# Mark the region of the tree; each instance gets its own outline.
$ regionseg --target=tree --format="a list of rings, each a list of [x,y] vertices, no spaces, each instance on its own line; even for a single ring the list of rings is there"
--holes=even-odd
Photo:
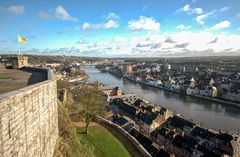
[[[70,119],[68,111],[60,101],[58,101],[58,116],[59,136],[59,142],[56,146],[56,148],[54,153],[54,157],[93,157],[95,156],[93,150],[94,149],[89,148],[85,145],[84,145],[80,142],[79,137],[77,133],[77,130],[75,126]]]
[[[93,83],[96,85],[100,85],[102,83],[98,80],[97,80]]]
[[[77,92],[75,93],[75,97],[76,103],[77,101],[76,107],[80,116],[84,118],[86,124],[85,129],[86,127],[85,132],[87,135],[88,131],[88,127],[91,121],[92,122],[96,116],[102,116],[104,115],[106,110],[105,109],[106,100],[103,94],[97,87],[93,86],[86,86],[82,88]]]

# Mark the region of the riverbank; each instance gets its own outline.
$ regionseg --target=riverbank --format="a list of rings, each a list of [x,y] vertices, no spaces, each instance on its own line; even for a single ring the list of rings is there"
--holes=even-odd
[[[112,74],[108,72],[102,72],[96,68],[86,68],[84,69],[89,76],[89,80],[94,82],[97,80],[108,86],[117,86],[121,88],[123,93],[135,93],[139,97],[149,101],[150,103],[172,109],[176,113],[178,113],[187,119],[193,120],[195,122],[200,124],[205,127],[210,128],[217,130],[221,129],[222,130],[240,131],[239,118],[240,120],[240,107],[235,107],[231,105],[226,105],[222,103],[219,103],[207,100],[184,95],[173,92],[170,92],[166,90],[160,90],[156,88],[151,88],[150,86],[144,85],[127,80]]]
[[[174,90],[171,90],[171,89],[159,86],[150,85],[150,84],[140,81],[135,80],[128,77],[124,77],[123,75],[123,78],[127,79],[134,82],[145,85],[159,89],[161,89],[172,92],[188,96],[195,98],[207,100],[214,102],[221,103],[228,105],[229,105],[240,108],[240,104],[238,103],[236,103],[232,102],[219,99],[208,97],[200,95],[188,95],[182,92]]]

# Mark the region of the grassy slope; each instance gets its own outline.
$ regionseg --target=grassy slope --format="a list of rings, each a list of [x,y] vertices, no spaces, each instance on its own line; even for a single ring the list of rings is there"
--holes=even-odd
[[[58,112],[59,132],[59,137],[58,142],[55,148],[54,157],[63,157],[61,156],[68,157],[92,157],[95,155],[94,154],[91,149],[87,148],[87,147],[80,143],[76,128],[71,121],[68,115],[68,112],[61,102],[58,102]]]
[[[110,131],[114,136],[118,138],[118,139],[125,147],[132,156],[137,157],[143,157],[142,153],[137,149],[136,145],[135,145],[131,142],[130,141],[128,138],[118,131],[119,130],[109,125],[101,123],[103,124],[100,124],[104,126],[103,127]]]
[[[88,145],[88,147],[92,148],[94,149],[94,153],[96,156],[97,157],[129,157],[131,156],[129,153],[119,140],[115,137],[106,129],[101,126],[97,125],[95,126],[91,126],[89,127],[88,134],[79,134],[80,139],[81,143]],[[81,128],[80,131],[81,131],[85,128]]]
[[[55,152],[54,157],[94,157],[92,156],[99,157],[129,157],[131,156],[127,150],[120,141],[120,140],[111,134],[111,132],[99,125],[93,126],[89,126],[88,134],[79,134],[79,132],[85,131],[85,128],[76,128],[72,120],[69,116],[70,109],[74,101],[71,95],[71,91],[68,94],[68,100],[66,105],[63,105],[59,100],[58,105],[58,110],[59,132],[59,139],[57,144],[55,148]],[[58,87],[64,88],[68,89],[68,85],[63,82],[58,82]]]
[[[82,134],[76,133],[85,130],[85,128],[80,128],[77,132],[76,128],[70,119],[68,115],[68,110],[64,107],[62,103],[58,102],[59,130],[59,139],[55,149],[54,157],[63,157],[61,156],[70,157],[94,157],[92,156],[101,157],[128,157],[132,156],[129,153],[118,139],[111,134],[108,130],[99,125],[93,126],[89,126],[88,134]]]

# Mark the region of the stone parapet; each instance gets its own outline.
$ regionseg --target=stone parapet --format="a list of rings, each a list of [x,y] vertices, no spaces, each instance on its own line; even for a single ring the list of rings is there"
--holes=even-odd
[[[25,70],[35,70],[41,72],[46,72],[47,80],[31,85],[25,87],[20,89],[5,93],[0,95],[0,156],[3,157],[17,156],[18,157],[50,157],[53,155],[54,149],[55,144],[58,137],[58,121],[57,98],[57,86],[55,78],[53,73],[50,69],[46,69],[30,67],[24,67]]]

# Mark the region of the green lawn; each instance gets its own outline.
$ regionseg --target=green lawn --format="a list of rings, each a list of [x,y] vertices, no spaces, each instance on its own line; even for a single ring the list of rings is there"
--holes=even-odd
[[[115,137],[106,129],[99,125],[95,125],[97,126],[89,126],[88,133],[89,134],[79,134],[80,139],[81,143],[85,144],[89,147],[92,148],[96,156],[97,157],[131,157],[131,155],[129,153],[119,140]],[[84,131],[85,128],[81,128],[80,127],[79,132]]]

